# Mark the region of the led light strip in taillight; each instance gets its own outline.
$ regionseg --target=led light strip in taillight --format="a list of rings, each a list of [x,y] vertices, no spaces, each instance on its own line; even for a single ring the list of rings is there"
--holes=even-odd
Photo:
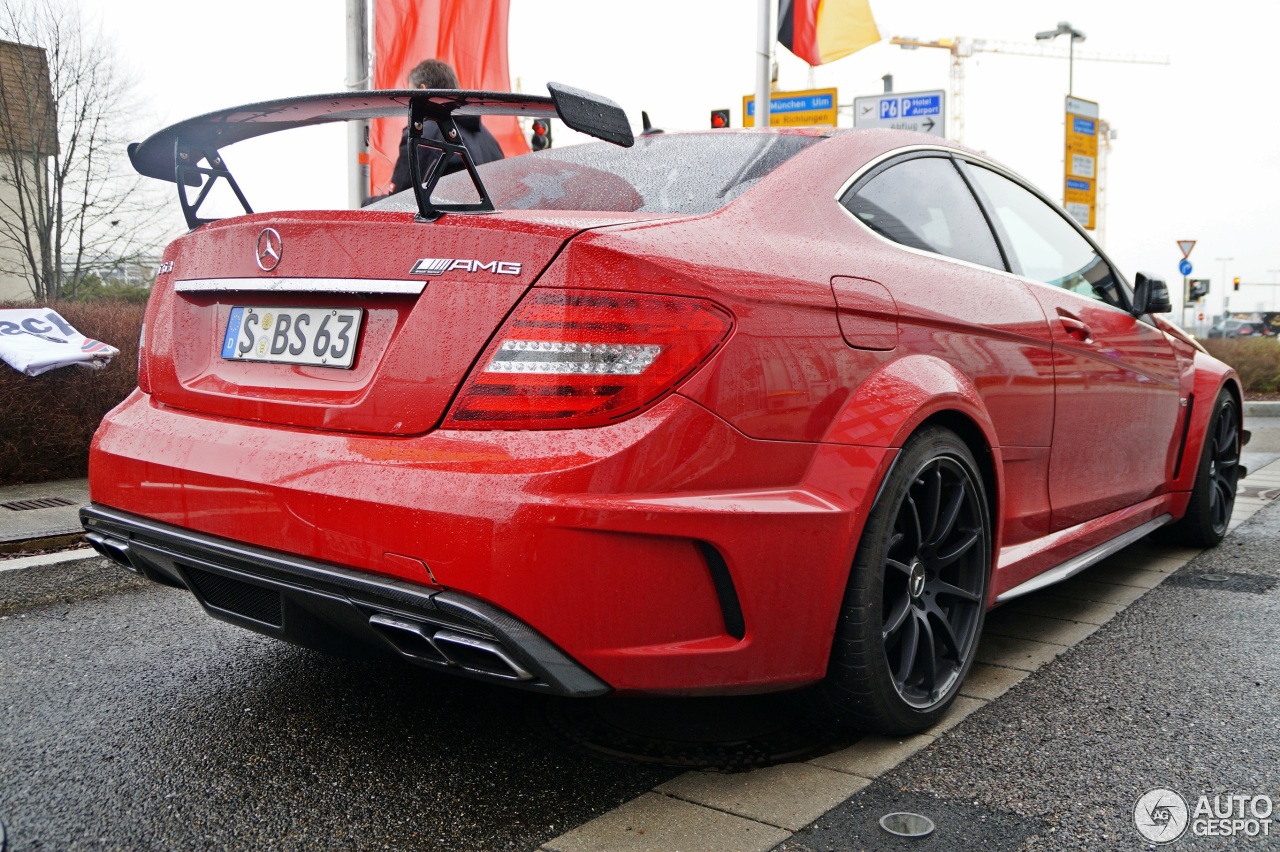
[[[603,375],[639,375],[652,365],[664,348],[655,344],[619,344],[564,341],[504,340],[484,371],[492,373],[586,374]]]

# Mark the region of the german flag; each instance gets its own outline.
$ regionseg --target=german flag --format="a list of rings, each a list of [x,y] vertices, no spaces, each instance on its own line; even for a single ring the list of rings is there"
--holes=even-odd
[[[815,66],[835,61],[879,41],[881,37],[874,21],[868,0],[779,0],[778,29],[778,41],[798,57]]]

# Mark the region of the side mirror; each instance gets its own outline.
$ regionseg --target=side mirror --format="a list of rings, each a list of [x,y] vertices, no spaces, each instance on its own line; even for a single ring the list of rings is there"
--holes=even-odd
[[[1149,313],[1168,313],[1173,311],[1167,286],[1163,279],[1147,273],[1138,272],[1135,279],[1133,303],[1131,313],[1135,316],[1139,316]]]

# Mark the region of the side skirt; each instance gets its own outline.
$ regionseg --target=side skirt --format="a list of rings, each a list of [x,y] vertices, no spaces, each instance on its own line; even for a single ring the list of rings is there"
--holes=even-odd
[[[1166,513],[1159,516],[1090,549],[998,595],[996,599],[997,604],[1013,599],[1063,581],[1073,576],[1142,538],[1156,529],[1172,521],[1172,516]]]

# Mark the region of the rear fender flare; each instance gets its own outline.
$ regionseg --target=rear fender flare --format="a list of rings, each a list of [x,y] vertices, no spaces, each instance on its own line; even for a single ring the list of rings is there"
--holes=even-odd
[[[973,422],[981,432],[988,448],[999,447],[995,429],[979,394],[969,378],[948,362],[928,355],[911,355],[886,363],[860,383],[834,420],[825,440],[830,442],[882,447],[899,448],[928,419],[944,412],[957,412]]]
[[[1002,536],[1001,506],[1005,484],[997,433],[979,393],[969,378],[948,362],[928,355],[914,355],[890,361],[862,382],[833,423],[826,441],[892,448],[900,448],[919,429],[927,423],[936,423],[956,431],[970,446],[984,479],[993,530],[993,548],[998,549]],[[874,491],[877,500],[899,454],[893,453],[884,465]]]

